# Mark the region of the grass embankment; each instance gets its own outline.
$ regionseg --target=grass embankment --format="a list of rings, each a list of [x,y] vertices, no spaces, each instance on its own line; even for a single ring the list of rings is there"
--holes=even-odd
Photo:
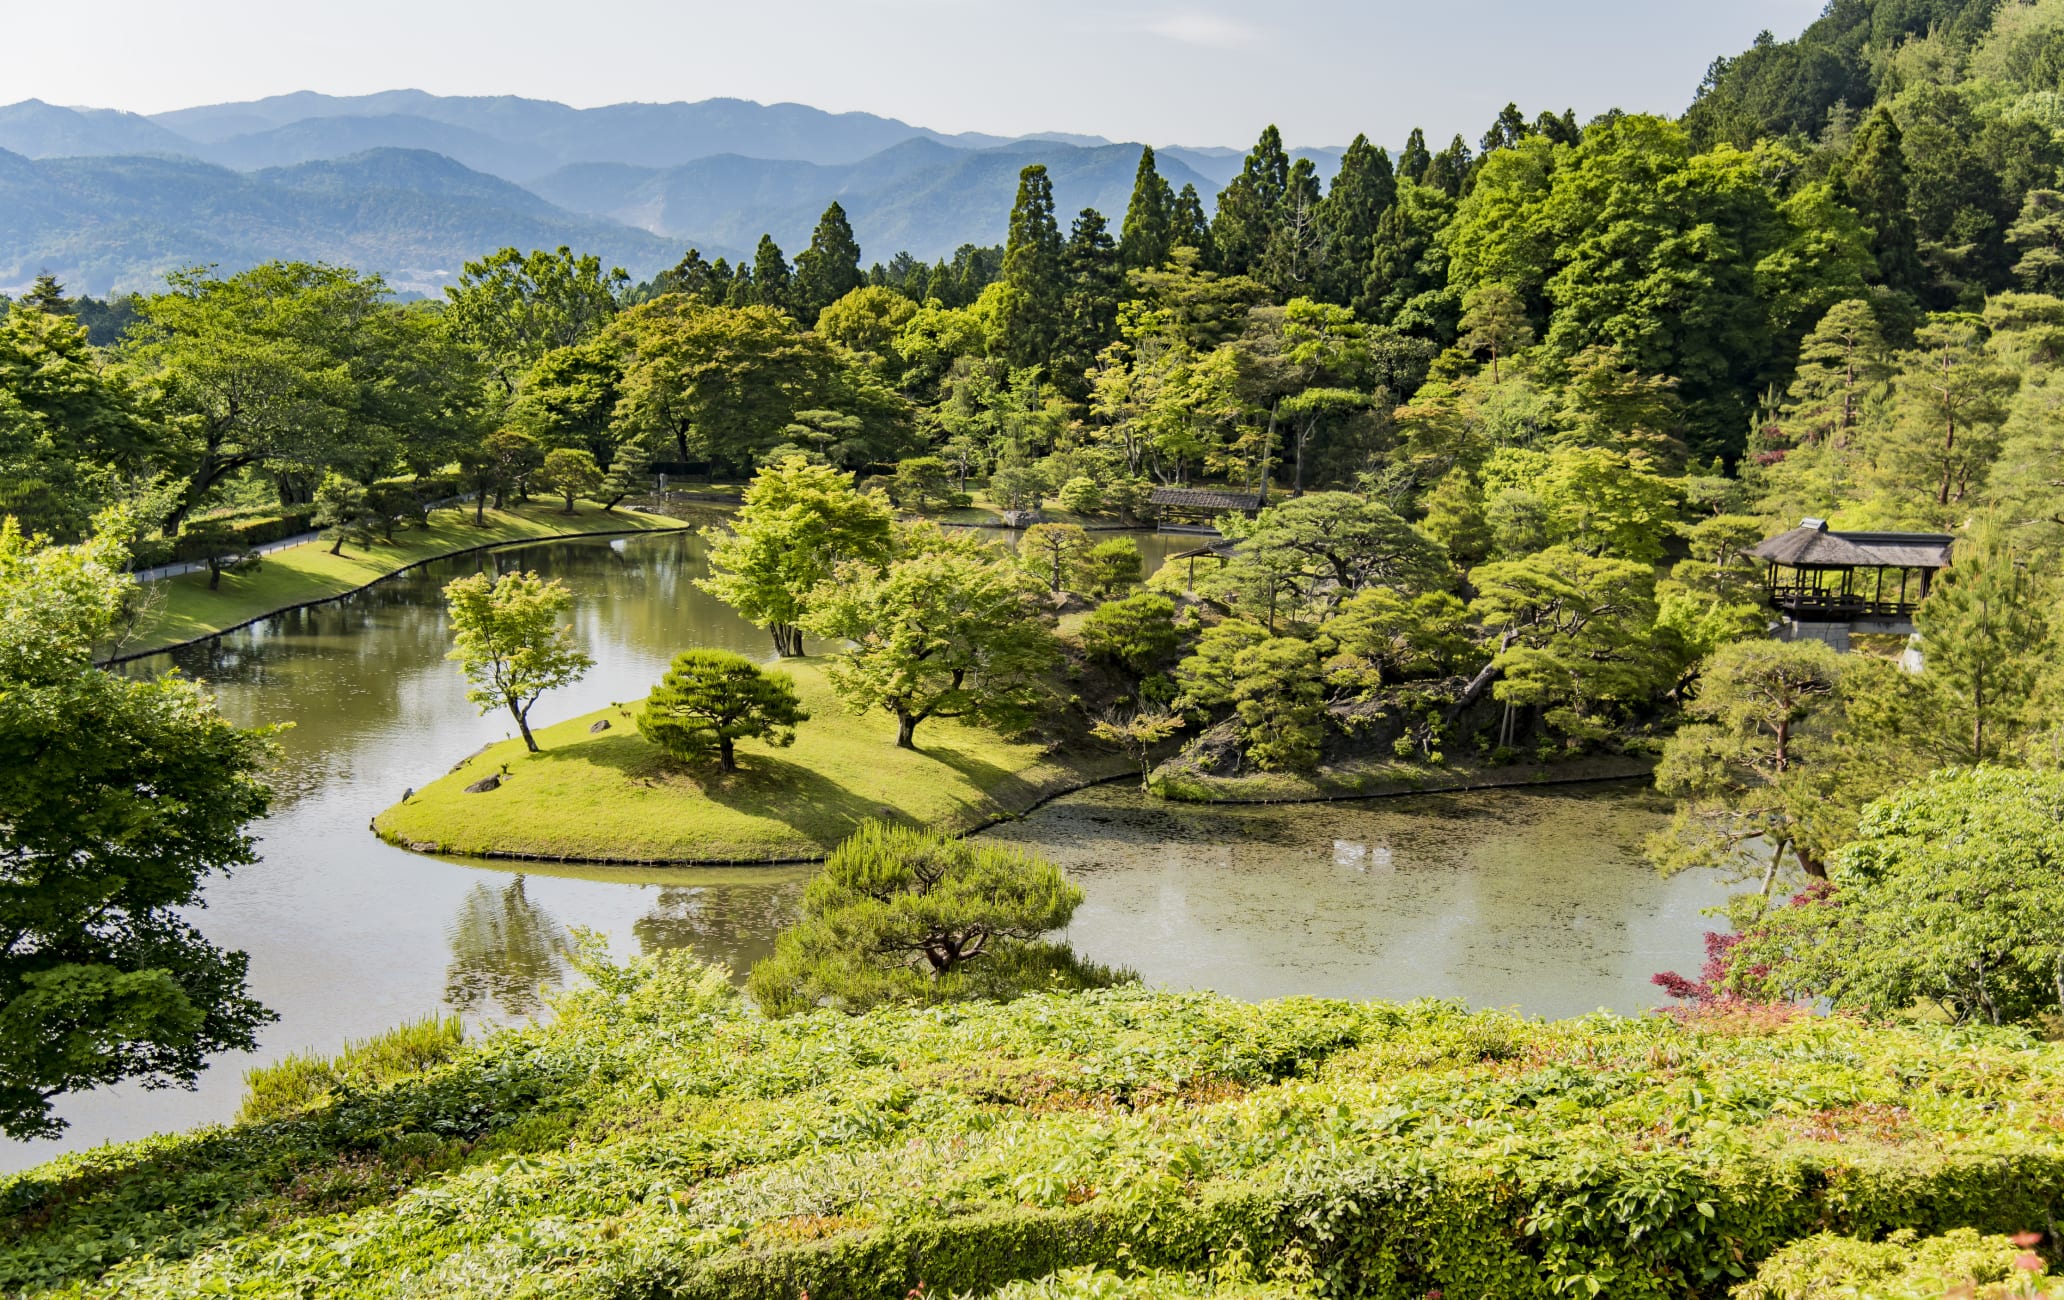
[[[986,492],[972,492],[973,502],[970,506],[950,508],[923,516],[942,524],[970,526],[1005,527],[1002,510]],[[1124,525],[1115,514],[1082,514],[1065,510],[1050,500],[1040,506],[1040,515],[1045,522],[1076,524],[1092,530],[1119,530],[1151,525]]]
[[[1479,763],[1430,763],[1372,757],[1345,761],[1308,773],[1250,771],[1233,777],[1200,772],[1179,757],[1163,763],[1153,774],[1153,792],[1170,801],[1192,803],[1300,803],[1437,792],[1646,777],[1654,770],[1654,759],[1631,756],[1595,756],[1544,763],[1487,764]]]
[[[2064,1204],[2064,1047],[2001,1031],[1897,1027],[1762,1012],[1545,1023],[1429,1002],[1405,1006],[1298,999],[1263,1004],[1134,989],[979,1006],[759,1018],[721,975],[673,955],[559,998],[557,1019],[465,1046],[418,1074],[340,1067],[333,1085],[272,1092],[274,1119],[73,1154],[0,1183],[0,1294],[74,1297],[551,1297],[562,1300],[961,1296],[1083,1266],[1219,1275],[1228,1294],[1360,1296],[1717,1300],[1775,1251],[1824,1231],[1871,1242],[1895,1231],[2049,1232]],[[1156,1298],[1220,1290],[1076,1279],[1010,1296]]]
[[[425,561],[498,544],[567,536],[683,528],[679,520],[619,508],[606,513],[595,503],[580,502],[575,515],[566,515],[560,503],[539,500],[506,509],[486,511],[484,526],[475,527],[472,507],[437,510],[429,527],[398,530],[392,543],[378,542],[368,548],[348,543],[342,556],[329,555],[331,542],[313,541],[267,554],[255,569],[222,575],[218,589],[210,591],[205,570],[145,584],[152,600],[133,635],[119,647],[118,657],[128,658],[182,645],[240,627],[267,615],[345,595]]]
[[[630,703],[539,730],[540,754],[528,754],[518,739],[491,746],[379,816],[374,827],[384,839],[421,850],[459,854],[628,863],[724,863],[820,859],[865,818],[886,816],[950,831],[966,831],[1027,810],[1056,793],[1132,770],[1119,756],[1065,757],[946,719],[921,724],[915,752],[894,746],[895,722],[884,713],[854,717],[845,711],[827,681],[822,660],[785,661],[811,719],[799,727],[794,745],[784,749],[749,740],[738,743],[739,772],[724,775],[713,765],[680,766],[637,733]],[[505,768],[502,788],[470,795],[464,788]],[[591,734],[592,724],[607,720],[611,729]]]

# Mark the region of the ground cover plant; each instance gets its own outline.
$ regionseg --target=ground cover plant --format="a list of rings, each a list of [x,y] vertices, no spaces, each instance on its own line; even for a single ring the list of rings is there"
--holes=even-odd
[[[629,703],[537,729],[541,754],[527,754],[520,738],[489,747],[379,816],[375,829],[388,840],[444,852],[615,861],[759,861],[821,858],[867,818],[883,815],[955,832],[1025,811],[1051,794],[1128,772],[1128,760],[1116,754],[1052,755],[1042,746],[943,718],[929,722],[922,749],[898,748],[896,719],[880,713],[855,718],[846,712],[826,676],[824,659],[783,660],[808,721],[799,723],[788,747],[748,738],[734,741],[738,771],[726,774],[716,764],[677,761],[637,731],[635,706]],[[467,794],[466,786],[499,775],[500,789]]]
[[[761,1018],[718,971],[678,954],[611,967],[589,955],[590,986],[562,996],[557,1019],[469,1044],[419,1074],[390,1079],[340,1070],[303,1111],[70,1156],[0,1183],[0,1283],[10,1294],[92,1296],[863,1296],[1096,1294],[1074,1269],[1189,1274],[1200,1291],[1233,1278],[1326,1296],[1719,1297],[1785,1246],[1825,1231],[1871,1241],[1895,1231],[2045,1232],[2064,1204],[2064,1049],[2012,1030],[1900,1027],[1769,1012],[1536,1021],[1431,1002],[1405,1006],[1296,999],[1262,1004],[1133,988],[982,1004]]]

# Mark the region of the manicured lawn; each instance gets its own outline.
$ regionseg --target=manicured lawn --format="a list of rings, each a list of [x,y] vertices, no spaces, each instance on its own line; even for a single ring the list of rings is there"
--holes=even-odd
[[[1653,760],[1639,757],[1602,755],[1539,763],[1517,763],[1497,766],[1473,762],[1451,762],[1441,765],[1371,756],[1344,761],[1309,773],[1249,771],[1237,776],[1206,775],[1177,758],[1161,764],[1153,774],[1153,792],[1176,803],[1293,803],[1345,798],[1367,798],[1473,788],[1510,787],[1577,781],[1645,778],[1653,769]]]
[[[962,832],[1026,810],[1050,795],[1129,770],[1125,758],[1112,754],[1073,759],[947,720],[927,721],[917,730],[918,751],[896,749],[894,720],[881,712],[854,718],[830,690],[821,659],[786,662],[811,716],[788,749],[740,741],[739,772],[726,776],[713,766],[680,768],[637,733],[630,706],[605,710],[545,728],[537,734],[544,752],[531,756],[516,739],[486,749],[375,820],[383,839],[430,851],[621,862],[742,862],[820,858],[864,818],[881,815]],[[501,789],[470,795],[463,789],[507,765]],[[588,728],[603,719],[611,729],[595,735]]]
[[[312,542],[268,554],[256,569],[222,576],[219,589],[210,591],[205,571],[144,584],[150,603],[135,633],[118,650],[128,656],[171,647],[219,633],[280,610],[344,595],[419,562],[487,545],[567,535],[679,528],[681,521],[619,508],[605,514],[598,505],[582,501],[573,517],[561,513],[561,504],[541,499],[506,510],[487,510],[484,527],[474,527],[472,508],[437,510],[431,527],[397,531],[393,544],[376,543],[370,548],[347,545],[343,556],[331,556],[329,542]]]

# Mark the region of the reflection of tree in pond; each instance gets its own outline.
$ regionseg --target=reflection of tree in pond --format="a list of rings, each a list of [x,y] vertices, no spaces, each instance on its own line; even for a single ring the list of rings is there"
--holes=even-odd
[[[526,897],[524,876],[519,875],[499,889],[482,882],[468,892],[448,933],[453,958],[447,970],[445,1000],[462,1014],[487,1013],[490,1006],[498,1007],[503,1018],[532,1016],[542,1007],[542,987],[559,983],[566,966],[567,936],[556,920]]]
[[[804,880],[794,879],[768,883],[663,888],[652,911],[634,923],[633,930],[645,953],[688,947],[701,959],[726,964],[741,978],[756,962],[772,953],[774,936],[799,917]]]

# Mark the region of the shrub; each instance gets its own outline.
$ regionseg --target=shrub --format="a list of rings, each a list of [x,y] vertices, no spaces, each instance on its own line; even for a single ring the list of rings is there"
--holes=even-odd
[[[1099,598],[1108,597],[1138,584],[1141,579],[1143,564],[1137,543],[1131,538],[1116,538],[1094,544],[1078,562],[1075,582],[1086,594]]]
[[[811,716],[802,709],[790,674],[765,670],[742,655],[714,649],[692,649],[677,656],[663,680],[636,715],[640,733],[679,761],[706,761],[714,756],[724,772],[736,771],[734,744],[738,739],[758,739],[782,748],[794,743],[794,727]]]
[[[942,834],[869,821],[836,848],[804,893],[802,919],[779,936],[774,955],[754,968],[748,987],[761,1006],[774,1015],[826,1005],[856,1012],[889,1001],[930,1002],[1002,997],[1031,988],[1109,983],[1113,974],[1081,964],[1062,946],[1037,942],[1042,935],[1065,926],[1083,897],[1053,864],[1014,850]]]
[[[371,1037],[347,1043],[343,1050],[331,1058],[315,1054],[292,1054],[273,1064],[254,1067],[245,1073],[247,1093],[237,1115],[240,1123],[266,1122],[320,1104],[346,1089],[373,1088],[419,1072],[454,1055],[463,1041],[461,1018],[431,1016]]]
[[[1103,490],[1093,479],[1078,476],[1069,480],[1058,489],[1056,496],[1057,504],[1063,509],[1073,513],[1089,515],[1098,513],[1103,507]]]
[[[2033,1300],[2064,1293],[2035,1288],[2041,1261],[2027,1251],[2033,1240],[1982,1235],[1966,1228],[1923,1239],[1912,1229],[1900,1229],[1877,1244],[1831,1233],[1821,1233],[1783,1248],[1763,1263],[1752,1280],[1734,1290],[1732,1300],[1818,1300],[1822,1297],[1867,1296],[1875,1300],[1936,1300],[1958,1294],[1969,1300]]]

